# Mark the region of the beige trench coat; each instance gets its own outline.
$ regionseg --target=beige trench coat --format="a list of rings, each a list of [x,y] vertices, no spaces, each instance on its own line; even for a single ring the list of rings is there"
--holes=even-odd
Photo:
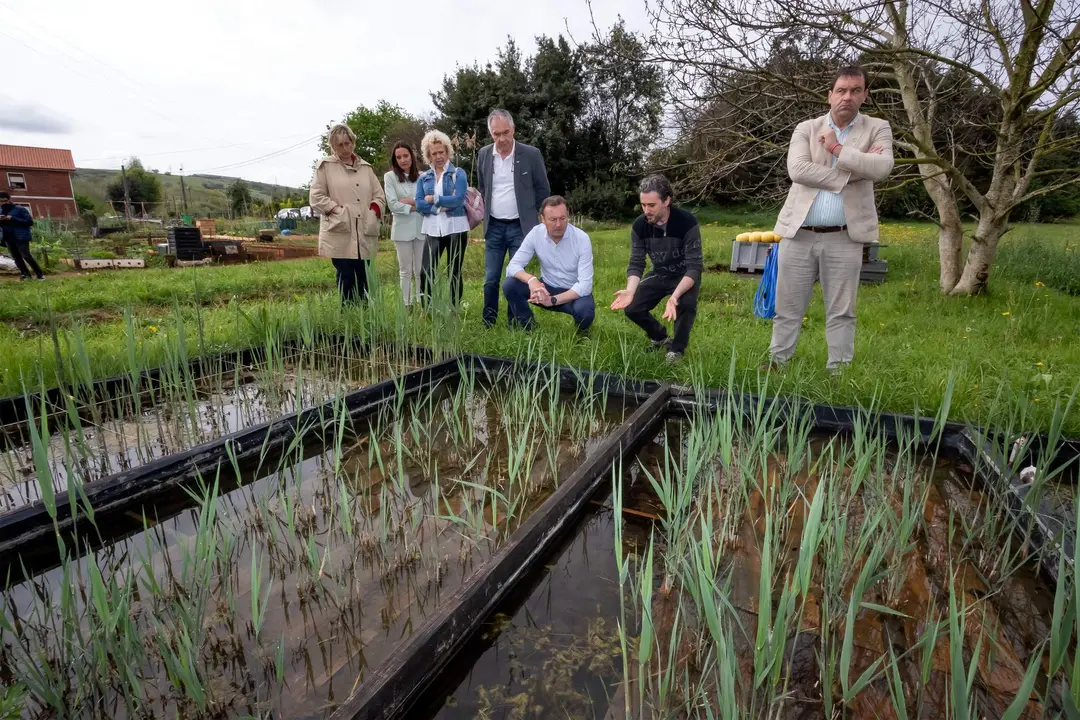
[[[347,165],[334,156],[319,160],[310,185],[309,204],[320,212],[319,255],[327,258],[373,259],[377,247],[380,224],[378,216],[369,208],[373,202],[385,214],[386,203],[383,189],[371,165],[358,157],[352,165]]]

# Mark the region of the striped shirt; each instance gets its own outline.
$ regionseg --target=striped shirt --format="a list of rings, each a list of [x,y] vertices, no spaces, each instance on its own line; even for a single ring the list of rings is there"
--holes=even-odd
[[[803,226],[841,226],[846,225],[846,221],[841,194],[825,190],[819,190],[803,222]],[[829,119],[829,126],[835,132],[837,139],[841,144],[845,142],[852,128],[859,120],[858,113],[845,128],[841,129],[836,126],[830,112]],[[839,157],[832,155],[832,166],[835,167]]]

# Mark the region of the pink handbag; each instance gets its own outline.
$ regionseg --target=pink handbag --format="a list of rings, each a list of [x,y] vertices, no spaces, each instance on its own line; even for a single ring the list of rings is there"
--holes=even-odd
[[[473,229],[483,222],[485,213],[485,205],[483,197],[477,188],[470,186],[467,189],[464,206],[466,215],[470,229]]]

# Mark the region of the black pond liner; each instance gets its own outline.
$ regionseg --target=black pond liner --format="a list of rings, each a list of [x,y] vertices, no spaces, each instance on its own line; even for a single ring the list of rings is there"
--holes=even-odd
[[[155,508],[158,499],[166,499],[169,506],[175,505],[176,492],[187,486],[196,486],[200,479],[211,480],[222,471],[231,476],[233,462],[240,466],[267,453],[286,447],[300,435],[305,442],[320,439],[323,428],[335,420],[342,400],[330,400],[323,404],[264,423],[259,424],[84,485],[75,491],[57,493],[55,520],[41,499],[0,516],[0,581],[7,588],[61,562],[56,535],[62,536],[68,549],[78,537],[80,551],[85,544],[102,545],[143,528],[143,513],[146,508]],[[451,359],[355,391],[344,396],[343,401],[352,420],[371,414],[396,398],[399,385],[408,394],[414,394],[441,381],[458,378],[459,360]],[[93,508],[95,525],[100,529],[108,528],[108,537],[100,537],[88,534],[93,528],[86,514],[86,505]],[[163,517],[160,513],[147,513],[147,521],[155,522]],[[74,493],[76,506],[70,504]]]
[[[560,540],[576,526],[586,504],[617,458],[627,453],[669,414],[715,409],[730,401],[748,418],[761,403],[773,406],[781,422],[811,413],[815,431],[849,435],[860,420],[892,440],[916,437],[924,448],[932,443],[967,460],[987,484],[1005,489],[1017,528],[1041,548],[1042,570],[1056,582],[1057,552],[1043,544],[1055,542],[1061,524],[1024,501],[1026,491],[983,430],[956,423],[944,423],[940,438],[934,437],[935,420],[717,390],[703,391],[541,363],[522,363],[509,359],[464,354],[399,377],[410,394],[444,380],[457,380],[464,365],[490,379],[510,373],[558,372],[563,391],[588,387],[639,405],[637,411],[521,526],[499,553],[488,560],[436,615],[430,618],[333,713],[332,720],[409,717],[414,705],[499,605],[557,548]],[[142,529],[142,508],[175,502],[177,488],[214,475],[233,461],[257,457],[265,446],[286,446],[300,434],[316,440],[333,407],[334,401],[254,427],[86,485],[83,490],[99,524],[123,535]],[[56,525],[40,501],[0,516],[0,577],[12,582],[51,566],[59,561],[55,532],[70,536],[74,525],[67,493],[58,494]],[[397,385],[391,379],[346,395],[345,402],[353,419],[374,411],[396,396]],[[1055,466],[1067,466],[1080,457],[1080,442],[1063,440],[1056,449]],[[123,527],[113,528],[106,520],[124,517],[125,512],[132,514]],[[1028,443],[1032,452],[1050,445],[1044,437]],[[1071,538],[1064,543],[1070,549],[1065,561],[1071,563]]]

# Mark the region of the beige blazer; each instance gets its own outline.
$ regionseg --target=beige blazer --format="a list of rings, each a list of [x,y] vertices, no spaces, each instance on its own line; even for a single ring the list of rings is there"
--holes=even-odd
[[[828,127],[828,115],[802,122],[795,129],[788,149],[787,168],[792,184],[773,231],[784,238],[792,238],[802,225],[819,189],[841,193],[848,233],[852,240],[867,243],[877,242],[879,233],[873,183],[887,179],[894,166],[892,133],[888,121],[861,114],[851,131],[833,168],[832,157],[818,140],[819,133]],[[874,145],[883,148],[880,154],[865,152]]]
[[[318,161],[310,186],[309,201],[311,206],[320,212],[319,255],[328,258],[373,259],[378,243],[380,220],[370,207],[375,202],[382,214],[386,208],[384,191],[371,165],[359,158],[352,166],[342,163],[335,155]],[[342,211],[331,215],[329,211],[339,207]]]

